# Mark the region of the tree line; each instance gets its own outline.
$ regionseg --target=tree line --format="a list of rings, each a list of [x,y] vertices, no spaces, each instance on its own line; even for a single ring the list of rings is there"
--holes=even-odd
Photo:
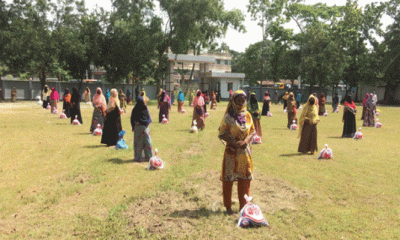
[[[237,9],[227,11],[222,0],[112,0],[112,10],[108,11],[98,7],[89,11],[82,0],[16,0],[8,5],[4,0],[0,0],[0,73],[6,69],[12,72],[31,77],[38,76],[43,87],[49,74],[60,76],[63,80],[82,79],[91,64],[104,67],[107,72],[106,78],[109,83],[117,83],[130,77],[142,80],[150,78],[159,83],[166,78],[167,63],[166,52],[186,54],[190,51],[197,55],[202,51],[229,51],[229,46],[216,44],[216,40],[224,36],[228,28],[233,28],[240,32],[245,32],[244,21],[245,13]],[[400,62],[400,0],[371,3],[361,8],[356,0],[348,0],[345,6],[329,6],[320,3],[309,6],[300,0],[250,0],[246,11],[263,28],[264,40],[247,47],[244,53],[232,51],[233,56],[232,67],[233,71],[245,73],[251,85],[262,79],[296,79],[301,75],[301,82],[311,86],[334,87],[343,81],[349,88],[367,85],[386,84],[385,99],[386,103],[393,103],[395,91],[400,84],[399,70]],[[385,15],[392,19],[391,23],[383,30],[382,19]],[[289,21],[296,23],[297,31],[286,27]],[[162,11],[164,16],[156,15],[156,3]],[[193,75],[194,65],[189,74]]]

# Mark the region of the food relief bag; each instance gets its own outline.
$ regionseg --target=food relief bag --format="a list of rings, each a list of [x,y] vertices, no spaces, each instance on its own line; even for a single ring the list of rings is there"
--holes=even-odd
[[[261,210],[259,206],[251,203],[252,197],[248,197],[247,194],[244,196],[247,203],[246,204],[242,209],[240,212],[240,214],[238,223],[237,227],[247,228],[254,227],[269,226],[268,222],[265,220],[262,214]]]
[[[321,150],[320,155],[319,153],[318,159],[331,159],[333,156],[332,150],[329,147],[328,149],[328,144],[325,144],[325,148]]]

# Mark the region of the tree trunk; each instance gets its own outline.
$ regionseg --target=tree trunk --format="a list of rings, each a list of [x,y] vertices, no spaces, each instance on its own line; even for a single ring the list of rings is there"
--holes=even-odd
[[[399,86],[399,84],[393,84],[389,82],[386,85],[385,89],[384,102],[387,104],[391,105],[395,104],[395,96],[396,90]]]
[[[190,76],[188,82],[188,83],[186,87],[186,94],[188,92],[192,77],[193,77],[193,75],[195,67],[195,63],[193,63],[193,64]]]
[[[41,85],[41,89],[43,89],[46,84],[46,72],[44,67],[41,67],[39,73],[39,77]]]

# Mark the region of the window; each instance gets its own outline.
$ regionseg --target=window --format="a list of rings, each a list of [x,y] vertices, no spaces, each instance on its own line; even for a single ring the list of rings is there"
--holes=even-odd
[[[220,59],[216,59],[216,63],[219,64],[221,64],[221,60]]]
[[[225,65],[230,65],[229,60],[225,60]]]
[[[228,91],[233,90],[233,83],[232,82],[228,82],[227,85],[227,91],[230,92]]]

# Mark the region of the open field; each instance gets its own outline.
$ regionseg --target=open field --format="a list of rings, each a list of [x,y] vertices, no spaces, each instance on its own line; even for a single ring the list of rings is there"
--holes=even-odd
[[[132,106],[122,117],[122,127],[128,132],[125,139],[131,149],[119,151],[100,145],[100,138],[89,134],[92,107],[82,104],[83,126],[71,126],[68,119],[61,119],[33,102],[20,102],[13,104],[0,102],[0,239],[251,239],[398,239],[400,235],[400,147],[399,108],[381,107],[382,129],[363,128],[364,140],[342,139],[342,112],[338,114],[330,113],[328,117],[321,117],[321,122],[318,126],[318,145],[320,150],[326,142],[333,150],[334,160],[316,160],[317,156],[297,154],[298,131],[289,131],[286,127],[287,119],[280,105],[272,105],[273,118],[262,117],[263,144],[253,146],[254,176],[250,191],[255,203],[259,205],[271,227],[255,229],[241,229],[236,227],[238,217],[224,214],[221,184],[219,177],[224,147],[217,137],[218,129],[227,103],[220,103],[217,110],[210,110],[210,117],[206,119],[206,129],[198,134],[190,134],[192,109],[185,107],[187,114],[177,114],[177,107],[173,106],[168,125],[158,124],[158,110],[153,102],[149,107],[153,122],[150,126],[153,148],[159,149],[159,156],[165,161],[166,169],[162,171],[146,171],[147,164],[133,162],[133,136],[129,122]],[[234,204],[233,209],[237,212],[238,204],[235,183],[233,196]],[[357,126],[361,126],[361,107],[358,107]]]

